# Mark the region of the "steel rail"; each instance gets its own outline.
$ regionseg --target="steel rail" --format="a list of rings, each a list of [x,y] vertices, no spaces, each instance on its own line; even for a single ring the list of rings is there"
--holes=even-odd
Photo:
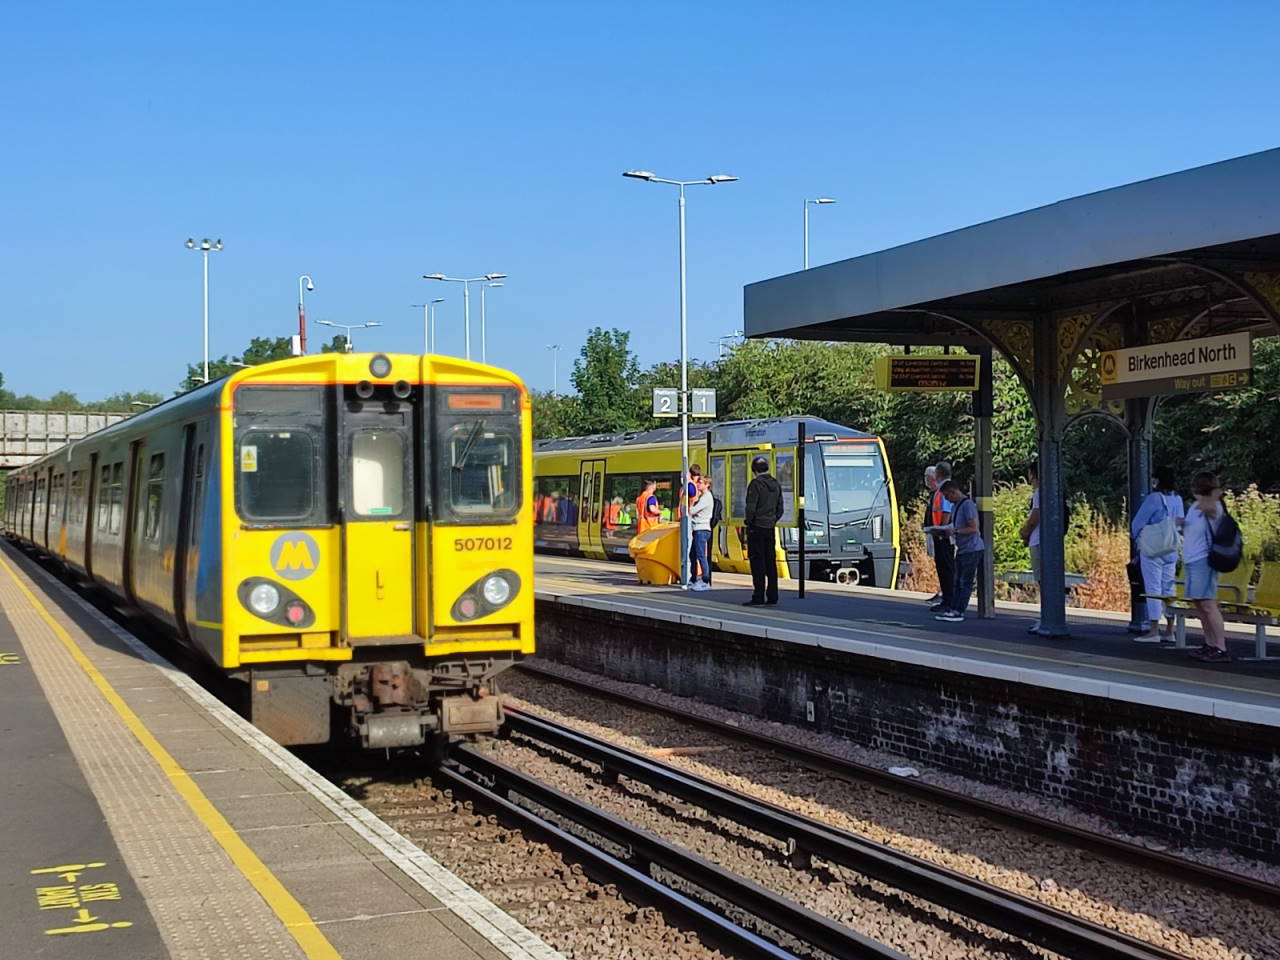
[[[673,908],[699,929],[710,929],[714,937],[730,940],[734,956],[794,959],[795,955],[652,878],[648,872],[653,865],[679,876],[708,893],[760,919],[799,942],[845,960],[910,960],[903,954],[858,933],[690,853],[681,850],[654,835],[464,745],[456,745],[451,752],[451,762],[477,776],[481,784],[454,769],[442,768],[439,776],[450,785],[483,794],[485,799],[500,805],[502,810],[552,837],[600,869]],[[580,826],[628,852],[622,857],[614,857],[510,800],[514,793]]]
[[[829,861],[1044,948],[1080,960],[1186,960],[1179,955],[978,880],[832,826],[755,799],[583,733],[513,710],[508,713],[508,726],[515,732],[602,767],[608,777],[623,775],[785,843],[794,860],[802,863],[812,856]]]
[[[592,685],[525,662],[518,662],[514,668],[531,675],[644,711],[661,714],[732,740],[747,743],[818,771],[847,780],[868,783],[884,791],[987,820],[1101,856],[1272,907],[1280,901],[1280,888],[1264,881],[1039,816],[1003,806],[933,784],[897,776],[867,764],[828,755],[817,750],[782,739],[736,727],[722,721],[696,716],[675,708]]]

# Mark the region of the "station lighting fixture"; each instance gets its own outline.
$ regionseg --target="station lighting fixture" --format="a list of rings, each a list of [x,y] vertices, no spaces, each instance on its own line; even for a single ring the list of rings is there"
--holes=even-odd
[[[676,186],[679,191],[678,209],[679,213],[679,301],[680,323],[680,411],[682,466],[682,484],[687,481],[689,465],[688,415],[689,411],[687,326],[685,189],[689,186],[703,184],[713,185],[738,181],[738,177],[725,174],[716,174],[697,180],[681,181],[659,177],[649,170],[630,170],[623,173],[623,177]],[[680,511],[681,583],[686,589],[690,583],[689,566],[690,529],[687,509]]]

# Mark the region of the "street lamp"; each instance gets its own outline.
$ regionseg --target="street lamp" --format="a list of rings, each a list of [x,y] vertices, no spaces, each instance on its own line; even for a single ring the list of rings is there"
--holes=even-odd
[[[131,406],[136,406],[149,409],[158,405],[163,401],[152,402],[148,402],[135,400],[131,402]]]
[[[489,273],[480,277],[470,278],[451,277],[440,273],[423,275],[423,278],[432,280],[464,283],[464,329],[466,344],[466,359],[471,360],[470,322],[469,307],[469,286],[470,282],[491,281],[505,279],[508,275],[501,273]]]
[[[372,321],[359,324],[343,324],[321,319],[315,322],[320,325],[324,325],[344,329],[345,333],[346,347],[346,352],[349,353],[353,352],[353,343],[351,335],[351,330],[355,329],[379,327],[383,325],[381,322]]]
[[[307,347],[306,332],[304,290],[311,291],[315,289],[312,279],[309,275],[303,275],[298,278],[299,298],[298,302],[299,324],[299,350],[301,355],[305,355]]]
[[[624,177],[677,186],[679,190],[678,214],[679,220],[679,302],[680,324],[680,407],[682,463],[681,488],[682,493],[688,480],[689,458],[688,417],[689,412],[686,271],[685,187],[692,185],[730,183],[740,178],[719,173],[699,180],[681,181],[662,178],[647,170],[624,171]],[[689,521],[687,508],[680,511],[681,573],[682,586],[689,586]]]
[[[815,199],[806,199],[803,204],[803,211],[804,215],[803,222],[803,269],[807,270],[809,267],[809,207],[811,204],[816,205],[824,205],[836,203],[835,199],[823,197]]]
[[[501,287],[506,285],[501,282],[487,282],[481,288],[481,363],[487,363],[487,347],[485,293],[486,288]]]
[[[545,346],[553,355],[553,389],[552,393],[553,397],[558,396],[558,353],[561,348],[559,344],[549,344]]]
[[[203,265],[203,382],[207,384],[209,380],[209,287],[208,256],[211,251],[222,251],[223,243],[220,239],[211,242],[208,238],[204,238],[197,244],[195,240],[189,237],[184,244],[190,250],[198,250],[202,253]]]
[[[435,351],[435,337],[434,324],[435,304],[444,302],[445,298],[436,298],[428,303],[422,304],[412,304],[411,307],[421,307],[424,311],[424,352],[432,355]]]
[[[719,358],[722,362],[724,358],[724,345],[726,341],[732,341],[743,336],[743,331],[737,330],[727,335],[720,336],[716,340],[711,342],[718,344]]]

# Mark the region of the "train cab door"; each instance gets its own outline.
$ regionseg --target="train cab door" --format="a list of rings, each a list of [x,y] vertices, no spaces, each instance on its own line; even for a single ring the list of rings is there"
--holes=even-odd
[[[386,642],[403,642],[414,633],[415,586],[414,565],[414,473],[411,405],[407,402],[365,402],[348,406],[343,415],[346,472],[343,517],[345,595],[342,624],[347,643],[358,646]]]
[[[605,464],[603,460],[581,461],[580,478],[580,502],[578,507],[577,530],[579,549],[584,556],[600,559],[605,559],[605,554],[602,539],[602,522],[604,515],[604,472]]]

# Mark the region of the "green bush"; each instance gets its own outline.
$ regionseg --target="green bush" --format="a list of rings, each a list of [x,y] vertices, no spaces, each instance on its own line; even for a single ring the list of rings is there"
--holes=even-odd
[[[1241,529],[1246,558],[1255,562],[1259,560],[1271,561],[1280,560],[1280,495],[1261,493],[1256,485],[1251,485],[1246,490],[1225,496],[1228,508],[1237,521]]]

